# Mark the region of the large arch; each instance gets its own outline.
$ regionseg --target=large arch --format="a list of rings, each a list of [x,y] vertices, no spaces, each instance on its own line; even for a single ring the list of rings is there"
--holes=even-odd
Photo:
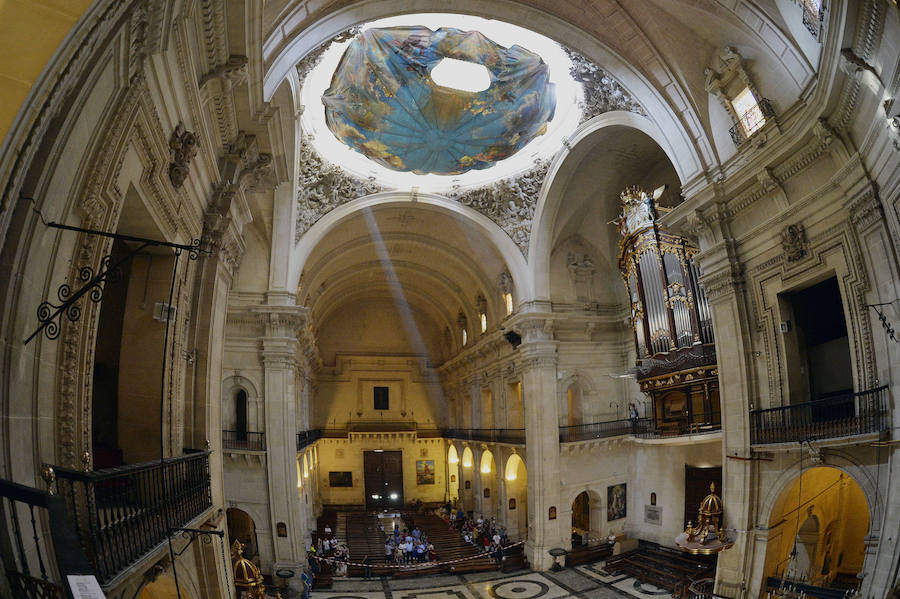
[[[506,506],[498,506],[501,514],[505,508],[505,519],[508,537],[515,540],[522,541],[528,539],[528,485],[526,464],[519,454],[513,453],[508,458],[505,466],[503,479],[505,487]]]
[[[411,194],[407,192],[392,191],[375,194],[360,198],[338,207],[325,215],[307,231],[293,248],[291,256],[290,278],[287,288],[296,290],[307,259],[313,250],[328,234],[342,223],[358,215],[367,209],[397,206],[428,210],[459,218],[479,231],[503,259],[513,279],[516,290],[520,293],[520,297],[531,297],[533,288],[531,274],[524,257],[510,237],[497,225],[485,216],[453,200],[434,194]]]
[[[612,111],[593,118],[581,126],[571,137],[569,146],[557,154],[551,166],[537,203],[528,251],[528,262],[533,271],[535,299],[550,300],[550,261],[556,240],[555,233],[560,210],[567,197],[567,188],[572,176],[594,147],[599,143],[604,132],[611,132],[618,128],[625,128],[639,131],[648,137],[663,151],[675,170],[680,182],[685,181],[685,172],[676,148],[657,125],[645,117],[630,112]]]

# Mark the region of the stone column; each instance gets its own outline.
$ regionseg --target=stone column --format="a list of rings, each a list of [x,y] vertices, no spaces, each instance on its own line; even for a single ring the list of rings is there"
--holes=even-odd
[[[557,342],[552,339],[552,329],[543,322],[531,322],[523,326],[524,342],[518,348],[522,379],[526,435],[526,461],[528,465],[528,503],[529,523],[528,540],[525,546],[526,556],[536,570],[548,570],[554,561],[547,551],[554,548],[565,548],[568,528],[560,517],[560,455],[558,437],[558,421],[556,407]],[[550,507],[556,508],[557,519],[549,520]]]
[[[305,558],[303,549],[308,533],[298,490],[296,439],[297,408],[300,382],[297,358],[299,347],[297,336],[305,321],[303,308],[287,306],[261,306],[259,309],[265,320],[265,336],[261,341],[261,355],[264,369],[265,427],[267,442],[266,464],[270,515],[274,547],[274,568],[292,568],[298,578]],[[277,537],[277,523],[285,523],[288,533],[286,537]]]
[[[710,303],[714,329],[719,377],[722,420],[723,449],[727,455],[748,457],[750,453],[750,433],[748,412],[751,404],[751,376],[749,360],[751,349],[749,322],[750,316],[744,286],[743,269],[737,256],[735,242],[728,237],[704,252],[700,264],[705,273],[702,284]],[[755,461],[727,460],[723,461],[723,482],[724,526],[739,531],[753,530],[755,496],[754,480],[757,476]],[[731,587],[749,582],[748,573],[753,571],[754,537],[746,532],[730,532],[730,536],[736,541],[733,548],[719,554],[716,584]]]

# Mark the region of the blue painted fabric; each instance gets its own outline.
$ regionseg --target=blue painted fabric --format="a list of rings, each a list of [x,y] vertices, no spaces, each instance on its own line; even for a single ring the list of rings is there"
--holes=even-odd
[[[512,155],[544,132],[554,113],[556,101],[554,84],[549,81],[548,67],[537,55],[517,45],[507,49],[495,43],[480,33],[444,28],[433,31],[425,27],[395,27],[366,30],[356,37],[346,50],[322,99],[325,106],[327,126],[340,140],[369,158],[393,170],[423,174],[451,175],[488,167]],[[479,93],[441,87],[432,81],[430,72],[444,57],[484,64],[491,76],[491,87]]]

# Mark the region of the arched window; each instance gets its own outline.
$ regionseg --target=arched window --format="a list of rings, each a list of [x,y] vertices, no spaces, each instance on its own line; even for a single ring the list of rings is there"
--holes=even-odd
[[[248,418],[247,393],[244,389],[240,389],[236,392],[235,399],[235,428],[237,441],[247,441],[247,436]]]
[[[461,343],[464,348],[467,343],[467,319],[463,311],[461,309],[458,314],[457,320],[457,324],[460,330],[461,338]]]
[[[476,304],[479,316],[480,326],[480,331],[482,334],[486,332],[487,328],[487,317],[486,319],[487,302],[485,297],[483,294],[479,294],[476,298]]]

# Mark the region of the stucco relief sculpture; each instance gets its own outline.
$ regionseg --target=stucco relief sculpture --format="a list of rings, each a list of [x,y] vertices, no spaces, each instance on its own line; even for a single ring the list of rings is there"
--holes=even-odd
[[[570,73],[574,80],[582,83],[584,91],[584,99],[581,106],[582,112],[580,124],[598,115],[615,110],[621,110],[647,116],[646,112],[630,93],[606,72],[586,57],[568,48],[564,48],[572,63]]]
[[[781,245],[788,262],[793,262],[801,259],[807,255],[807,241],[805,227],[800,223],[788,225],[781,232],[782,240]]]
[[[190,164],[197,152],[197,148],[198,140],[194,133],[186,130],[184,123],[179,122],[172,135],[169,142],[171,161],[169,167],[169,177],[172,184],[175,188],[180,188],[184,183],[188,175]]]

